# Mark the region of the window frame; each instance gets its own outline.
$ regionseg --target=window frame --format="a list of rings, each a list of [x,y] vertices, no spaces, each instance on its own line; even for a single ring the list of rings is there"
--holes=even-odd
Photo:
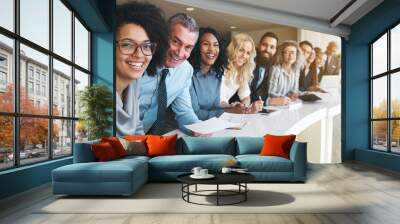
[[[369,48],[369,105],[369,150],[384,152],[398,155],[400,152],[392,152],[392,129],[391,125],[393,121],[400,121],[400,117],[392,117],[392,102],[391,95],[392,87],[391,82],[392,76],[399,72],[400,72],[400,66],[391,70],[391,50],[392,52],[391,43],[391,32],[393,28],[400,25],[400,21],[397,21],[380,34],[368,44]],[[386,77],[387,95],[387,102],[386,109],[387,111],[386,118],[373,118],[373,81],[377,79],[382,77]],[[374,75],[373,72],[373,44],[385,35],[387,33],[387,65],[385,72]],[[387,136],[386,141],[386,151],[374,148],[373,123],[377,121],[386,121],[387,130],[386,133]]]
[[[92,66],[91,55],[92,45],[91,41],[92,35],[92,31],[76,11],[75,12],[66,0],[59,0],[67,9],[71,11],[71,16],[70,20],[71,24],[71,59],[68,59],[54,52],[53,45],[53,14],[53,0],[48,0],[49,8],[49,45],[48,49],[39,45],[20,35],[20,0],[13,0],[13,6],[14,14],[13,16],[14,30],[12,31],[0,26],[0,34],[8,38],[12,39],[13,43],[12,62],[11,69],[14,80],[14,99],[13,112],[4,112],[0,111],[0,116],[11,117],[13,121],[13,165],[9,167],[0,168],[0,172],[25,166],[27,166],[52,160],[73,156],[75,139],[75,130],[76,122],[80,118],[75,116],[75,108],[72,106],[70,115],[62,116],[53,115],[53,62],[53,58],[71,67],[71,99],[71,105],[75,105],[75,69],[76,69],[87,75],[89,80],[88,86],[91,86],[93,81],[92,72]],[[20,108],[20,64],[21,66],[20,47],[21,44],[48,56],[48,81],[46,85],[48,109],[47,115],[21,113]],[[21,164],[20,151],[20,118],[43,118],[47,119],[48,126],[47,145],[48,155],[41,161]],[[71,122],[71,153],[67,155],[57,156],[52,155],[54,151],[53,140],[53,124],[58,120]],[[88,70],[75,63],[75,18],[81,23],[88,32]],[[30,75],[28,71],[30,67],[27,62],[27,66],[26,81],[33,81],[34,85],[39,82],[42,87],[41,72],[37,83],[36,81],[36,69],[33,70],[33,79],[30,79]],[[42,94],[37,95],[43,97]]]

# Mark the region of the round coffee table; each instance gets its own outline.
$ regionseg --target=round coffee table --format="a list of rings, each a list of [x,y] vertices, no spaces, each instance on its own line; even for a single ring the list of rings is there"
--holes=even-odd
[[[217,206],[238,204],[247,200],[247,193],[249,190],[246,184],[255,180],[254,176],[248,173],[231,173],[225,174],[219,173],[213,174],[215,177],[211,179],[194,179],[190,177],[191,173],[188,174],[183,174],[178,176],[176,179],[182,183],[182,199],[187,202],[190,203],[202,205],[217,205]],[[216,204],[206,204],[194,202],[190,200],[190,196],[216,197]],[[240,196],[239,200],[229,203],[221,203],[221,197],[231,197],[234,196]],[[216,185],[216,190],[198,190],[196,186],[199,185]],[[234,185],[238,186],[237,190],[228,190],[220,189],[220,185]],[[190,191],[190,186],[195,186],[195,191]],[[204,193],[215,192],[215,194],[206,194]]]

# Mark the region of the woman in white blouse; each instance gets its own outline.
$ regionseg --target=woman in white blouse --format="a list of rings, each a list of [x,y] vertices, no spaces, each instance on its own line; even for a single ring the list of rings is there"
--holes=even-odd
[[[256,113],[262,110],[263,104],[263,100],[259,100],[251,104],[250,95],[249,80],[255,67],[254,59],[256,55],[255,44],[253,40],[248,34],[241,33],[234,36],[227,48],[228,63],[222,78],[220,95],[221,105],[223,107],[236,107],[228,112],[243,113]],[[236,102],[229,104],[229,99],[237,92],[241,102]]]

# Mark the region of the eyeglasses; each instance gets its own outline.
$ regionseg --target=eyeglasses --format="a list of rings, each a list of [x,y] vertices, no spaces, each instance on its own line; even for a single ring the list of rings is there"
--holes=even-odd
[[[283,51],[283,54],[288,55],[295,55],[298,53],[295,51]]]
[[[136,53],[138,48],[140,48],[144,56],[150,56],[154,54],[157,46],[157,43],[147,42],[141,43],[143,44],[138,44],[132,41],[128,40],[125,40],[121,41],[116,41],[117,45],[118,45],[120,50],[122,54],[126,55],[130,55]]]

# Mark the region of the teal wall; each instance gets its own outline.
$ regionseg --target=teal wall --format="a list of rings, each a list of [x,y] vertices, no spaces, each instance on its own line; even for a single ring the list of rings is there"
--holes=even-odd
[[[112,27],[115,8],[115,0],[66,0],[89,27],[92,32],[91,44],[92,44],[91,58],[92,64],[91,68],[93,74],[92,79],[93,83],[103,83],[113,89],[113,36]],[[43,163],[26,166],[0,172],[0,199],[16,194],[47,183],[51,181],[51,171],[56,168],[62,166],[72,163],[72,157],[49,161]]]
[[[370,127],[369,122],[369,74],[369,43],[371,42],[393,25],[400,22],[400,0],[386,0],[351,27],[351,34],[348,40],[343,44],[345,57],[344,58],[345,68],[343,72],[343,94],[345,95],[343,103],[343,110],[345,122],[343,133],[344,138],[343,145],[343,159],[352,160],[356,160],[394,170],[399,170],[400,164],[400,157],[395,155],[388,155],[384,153],[369,150],[369,131]]]

